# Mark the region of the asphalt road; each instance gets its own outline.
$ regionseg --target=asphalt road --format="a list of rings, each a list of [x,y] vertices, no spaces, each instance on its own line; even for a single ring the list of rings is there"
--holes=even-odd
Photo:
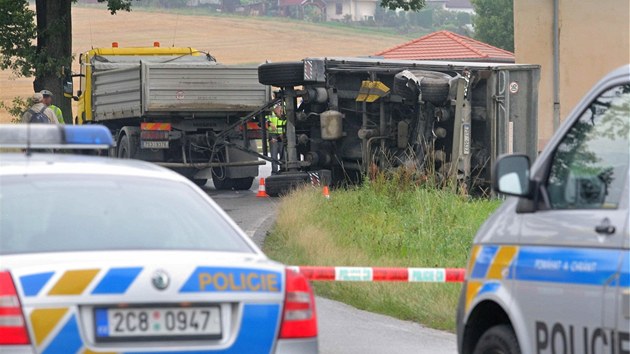
[[[456,339],[454,334],[426,328],[416,323],[395,319],[390,317],[359,310],[339,302],[317,297],[316,302],[319,325],[320,354],[387,354],[391,353],[404,354],[456,354]],[[258,182],[257,180],[249,191],[217,191],[210,181],[203,189],[218,203],[260,247],[267,232],[273,224],[279,200],[275,198],[256,198]],[[270,172],[270,165],[261,166],[260,176],[268,176]]]

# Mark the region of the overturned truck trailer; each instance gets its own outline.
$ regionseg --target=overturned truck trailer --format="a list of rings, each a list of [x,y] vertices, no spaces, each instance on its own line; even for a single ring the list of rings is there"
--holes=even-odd
[[[282,88],[276,93],[283,99],[287,123],[284,154],[280,160],[281,172],[267,179],[267,192],[278,194],[318,174],[335,184],[359,181],[369,170],[413,166],[426,173],[435,173],[442,177],[452,176],[467,184],[471,190],[484,192],[490,186],[492,167],[497,157],[505,153],[525,153],[533,160],[537,154],[537,101],[540,67],[535,65],[430,61],[402,61],[355,58],[333,58],[317,59],[307,58],[300,62],[267,63],[259,67],[259,83]]]

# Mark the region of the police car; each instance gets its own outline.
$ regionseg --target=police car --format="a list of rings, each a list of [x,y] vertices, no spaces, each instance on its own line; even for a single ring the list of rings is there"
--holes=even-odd
[[[176,173],[145,162],[66,154],[39,154],[33,151],[45,149],[108,147],[112,142],[110,132],[99,126],[12,125],[0,127],[0,146],[18,151],[0,155],[0,353],[196,353],[317,353],[317,324],[313,292],[304,277],[267,258],[217,205],[196,186]]]
[[[629,219],[630,107],[630,64],[609,74],[593,88],[569,116],[531,168],[526,156],[505,156],[497,162],[495,173],[495,186],[500,193],[517,197],[506,200],[481,228],[476,236],[468,267],[466,283],[461,294],[457,317],[459,353],[545,353],[630,354],[630,242]]]

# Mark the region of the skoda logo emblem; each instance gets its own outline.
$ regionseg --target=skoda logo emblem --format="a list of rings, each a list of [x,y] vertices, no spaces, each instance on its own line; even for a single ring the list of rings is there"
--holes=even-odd
[[[155,288],[159,290],[163,290],[167,288],[169,284],[170,280],[168,275],[165,271],[161,270],[157,270],[154,274],[152,278],[152,282]]]

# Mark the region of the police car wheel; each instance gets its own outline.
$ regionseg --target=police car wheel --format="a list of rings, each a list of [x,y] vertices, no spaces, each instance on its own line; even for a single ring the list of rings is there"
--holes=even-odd
[[[476,354],[519,354],[521,353],[517,338],[511,326],[507,325],[497,325],[489,329],[482,335],[477,344],[473,353]]]

